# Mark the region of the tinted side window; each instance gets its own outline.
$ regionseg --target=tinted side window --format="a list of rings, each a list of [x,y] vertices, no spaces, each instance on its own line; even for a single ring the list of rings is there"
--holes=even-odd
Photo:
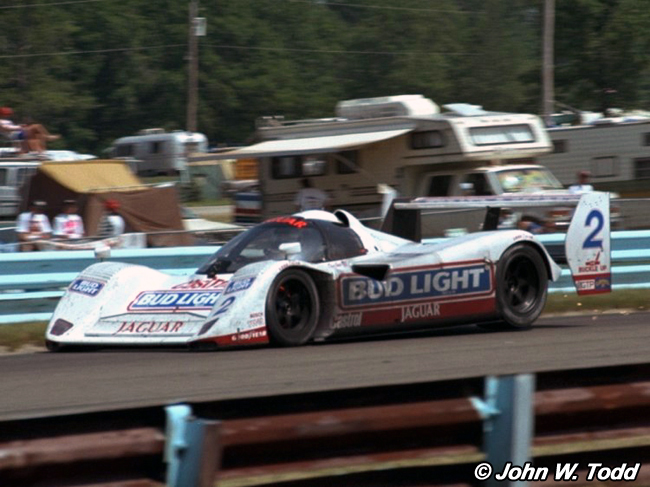
[[[477,196],[492,195],[493,193],[489,186],[483,173],[475,173],[471,174],[467,174],[464,178],[463,182],[472,184],[473,190],[472,194]]]
[[[286,156],[282,157],[273,157],[271,160],[271,164],[272,178],[277,179],[296,178],[302,176],[302,159],[298,156]]]
[[[7,179],[8,169],[4,168],[0,169],[0,186],[6,186],[7,184]]]
[[[357,235],[353,231],[347,227],[333,223],[326,222],[322,224],[322,229],[328,241],[328,260],[339,260],[353,257],[365,254],[366,251]]]
[[[441,197],[448,196],[452,177],[451,175],[442,175],[440,176],[432,176],[430,179],[429,185],[426,196]]]

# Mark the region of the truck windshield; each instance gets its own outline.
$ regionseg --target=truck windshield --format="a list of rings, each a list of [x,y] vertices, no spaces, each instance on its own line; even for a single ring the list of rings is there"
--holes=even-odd
[[[560,190],[564,188],[551,172],[543,168],[520,168],[518,169],[509,169],[500,171],[496,173],[500,185],[504,193],[531,192],[535,192],[545,190]]]

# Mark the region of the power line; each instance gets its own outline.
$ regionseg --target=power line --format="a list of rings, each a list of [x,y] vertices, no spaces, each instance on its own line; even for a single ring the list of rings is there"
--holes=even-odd
[[[51,56],[70,55],[93,54],[117,52],[138,51],[179,47],[187,47],[187,44],[171,44],[167,45],[149,46],[127,48],[119,48],[95,50],[79,51],[65,51],[49,53],[17,54],[19,55],[0,55],[0,59],[13,58],[49,57]]]
[[[4,6],[0,6],[0,9],[13,9],[24,8],[54,6],[66,5],[73,4],[90,3],[106,1],[108,0],[70,0],[68,1],[59,2],[51,3],[41,3],[33,4]]]
[[[202,45],[223,49],[253,50],[264,51],[281,51],[330,54],[381,55],[404,55],[408,54],[427,55],[443,55],[466,56],[475,56],[480,54],[474,53],[452,52],[437,52],[433,51],[429,52],[425,51],[366,51],[344,50],[330,50],[308,49],[289,48],[237,46],[228,45],[204,44]]]
[[[484,14],[484,11],[468,11],[448,9],[434,9],[424,8],[402,7],[393,6],[375,5],[354,4],[338,2],[322,1],[315,2],[314,0],[283,0],[292,3],[302,3],[314,5],[318,5],[340,7],[346,7],[385,10],[407,11],[416,12],[447,13],[470,14]]]

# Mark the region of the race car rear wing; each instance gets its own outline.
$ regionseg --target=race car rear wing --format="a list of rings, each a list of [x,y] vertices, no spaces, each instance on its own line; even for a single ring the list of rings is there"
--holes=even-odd
[[[576,206],[565,240],[565,252],[578,294],[591,294],[611,292],[611,258],[609,193],[601,192],[591,192],[580,195],[568,194],[544,195],[469,196],[456,198],[424,197],[411,200],[400,199],[394,200],[387,214],[382,227],[384,232],[415,241],[421,241],[421,211],[432,210],[480,208],[486,209],[486,215],[483,227],[484,231],[497,229],[501,208],[518,208]]]

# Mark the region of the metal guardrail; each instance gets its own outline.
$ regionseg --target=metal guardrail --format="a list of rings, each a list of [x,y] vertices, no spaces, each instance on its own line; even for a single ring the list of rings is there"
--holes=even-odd
[[[48,320],[63,292],[62,288],[68,285],[80,271],[97,261],[92,251],[68,251],[11,253],[0,254],[0,324]],[[613,290],[650,288],[650,231],[623,231],[612,233]],[[138,264],[174,274],[190,274],[204,262],[219,246],[169,248],[114,250],[109,260]],[[563,258],[564,233],[538,236],[556,260]],[[574,289],[569,270],[565,269],[557,282],[551,283],[549,291],[553,293],[573,293]],[[446,239],[425,239],[429,243],[439,242]]]
[[[263,485],[300,487],[378,485],[423,486],[496,485],[525,486],[545,473],[552,485],[589,485],[588,474],[618,468],[638,482],[650,481],[650,468],[641,465],[650,459],[650,364],[589,369],[399,385],[167,406],[166,420],[161,407],[28,419],[0,423],[0,477],[3,487],[47,485],[70,486],[157,486],[184,487]],[[495,481],[508,462],[521,472],[528,465],[536,472],[521,480]],[[557,479],[556,466],[577,465],[572,474]]]

